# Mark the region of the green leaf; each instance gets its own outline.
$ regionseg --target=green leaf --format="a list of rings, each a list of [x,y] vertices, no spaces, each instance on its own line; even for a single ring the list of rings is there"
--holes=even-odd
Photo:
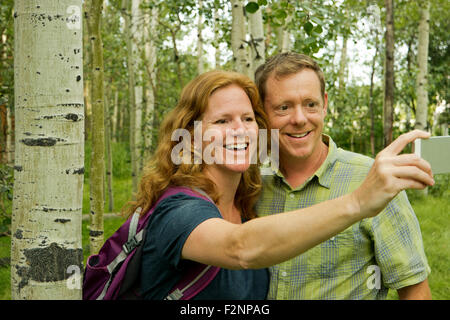
[[[323,24],[322,20],[321,20],[318,18],[313,16],[310,20],[319,25],[322,25]]]
[[[309,38],[305,39],[304,43],[309,46],[311,44],[315,42],[317,40],[313,37],[307,37]]]
[[[307,22],[303,25],[305,31],[309,36],[313,28],[313,26],[309,21]]]
[[[254,2],[250,2],[245,6],[245,10],[250,13],[255,13],[259,8],[259,7],[258,3]]]
[[[287,14],[285,10],[279,9],[277,11],[276,9],[275,16],[278,18],[282,20],[284,20],[287,16]]]
[[[321,34],[323,31],[323,29],[321,25],[316,25],[318,26],[314,27],[314,32],[319,33],[317,34]]]
[[[258,5],[261,6],[267,5],[267,0],[258,0]]]

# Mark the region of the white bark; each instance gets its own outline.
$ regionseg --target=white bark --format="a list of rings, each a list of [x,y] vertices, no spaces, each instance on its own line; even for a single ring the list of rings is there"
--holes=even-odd
[[[12,127],[13,119],[13,113],[10,108],[6,107],[6,119],[7,123],[6,134],[6,149],[5,147],[6,154],[6,158],[7,164],[12,164],[14,161],[14,146],[12,136],[13,138],[13,131]]]
[[[150,155],[150,148],[152,144],[153,121],[154,117],[155,100],[156,74],[156,45],[155,40],[157,36],[158,10],[155,6],[152,10],[151,15],[146,14],[145,19],[145,60],[148,78],[150,83],[146,91],[146,106],[144,122],[144,141],[145,149],[144,159],[148,159]]]
[[[292,14],[288,14],[284,26],[280,27],[279,27],[277,31],[278,35],[277,43],[279,52],[287,52],[291,50],[292,44],[291,38],[291,34],[289,30],[289,24],[291,23],[292,19]]]
[[[219,16],[218,9],[215,5],[213,14],[214,16],[214,40],[215,60],[215,67],[216,69],[220,68],[220,53],[219,44],[220,40],[219,33]]]
[[[250,30],[251,51],[251,55],[252,59],[251,63],[252,69],[251,76],[252,80],[254,77],[254,73],[259,66],[265,62],[265,44],[264,29],[262,15],[262,9],[260,8],[254,13],[248,13]]]
[[[427,130],[428,101],[428,95],[427,91],[428,79],[428,68],[427,64],[428,58],[429,32],[429,22],[430,16],[429,12],[430,6],[430,1],[423,1],[425,2],[420,9],[421,17],[418,30],[419,35],[418,36],[419,40],[418,47],[418,68],[419,70],[416,83],[417,99],[416,118],[415,129]]]
[[[345,85],[347,72],[347,49],[348,37],[343,35],[342,42],[341,56],[340,58],[338,76],[338,87],[339,91],[343,91],[345,89]]]
[[[203,2],[202,0],[198,0],[198,10],[197,31],[197,70],[198,74],[202,74],[204,71],[204,64],[203,45],[203,41],[202,32],[203,28],[202,13]]]
[[[111,141],[115,142],[117,141],[116,137],[117,133],[118,122],[119,106],[119,92],[117,88],[115,88],[114,98],[113,113],[111,121],[112,130],[111,131]]]
[[[81,222],[84,164],[84,138],[83,134],[84,118],[82,44],[82,0],[41,0],[38,5],[35,1],[17,0],[15,4],[15,104],[16,120],[15,143],[16,148],[14,193],[12,219],[11,275],[12,299],[81,299],[80,277],[82,267]]]
[[[134,48],[134,42],[132,38],[133,36],[131,28],[131,21],[130,17],[131,13],[130,6],[130,0],[122,0],[122,7],[124,23],[124,28],[125,38],[127,45],[127,58],[128,76],[129,98],[130,132],[129,136],[130,140],[130,149],[132,172],[132,190],[133,198],[136,193],[138,186],[138,161],[136,158],[136,148],[135,134],[132,133],[136,131],[136,112],[135,83],[135,76],[134,69],[135,71]]]
[[[132,0],[132,6],[131,10],[132,14],[131,21],[131,30],[133,37],[133,53],[135,80],[134,88],[135,92],[135,130],[129,132],[134,134],[135,146],[134,152],[135,154],[134,158],[136,162],[136,174],[138,177],[142,167],[142,145],[143,141],[142,136],[142,122],[143,98],[143,74],[141,66],[142,64],[140,52],[140,48],[143,37],[141,18],[142,14],[139,7],[142,0]]]
[[[231,0],[232,10],[232,26],[231,41],[233,54],[234,66],[234,70],[241,73],[251,76],[251,68],[250,61],[248,56],[246,40],[246,23],[244,13],[243,0]]]

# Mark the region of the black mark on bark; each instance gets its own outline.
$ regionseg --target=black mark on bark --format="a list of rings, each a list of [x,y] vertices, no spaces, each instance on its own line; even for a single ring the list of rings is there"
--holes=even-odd
[[[90,230],[89,232],[89,236],[93,237],[97,237],[103,235],[103,231],[98,231]]]
[[[64,119],[70,120],[76,122],[79,118],[77,114],[71,113],[66,114],[64,117],[66,118]]]
[[[45,146],[43,147],[53,146],[56,144],[57,140],[57,139],[54,138],[40,138],[36,139],[29,138],[25,139],[19,140],[23,143],[28,146]],[[58,139],[58,140],[62,140],[60,139]]]
[[[49,246],[41,248],[25,249],[24,253],[26,260],[26,266],[17,266],[17,272],[21,278],[21,282],[19,284],[19,291],[28,284],[29,280],[33,280],[39,282],[49,282],[65,280],[71,276],[67,272],[67,268],[72,265],[77,265],[82,271],[83,267],[82,265],[83,257],[82,249],[69,249],[61,247],[58,243],[51,243]]]
[[[20,229],[17,229],[15,233],[14,232],[14,237],[18,239],[23,239],[23,235],[22,232],[24,232]]]
[[[84,167],[80,167],[82,168],[74,169],[68,169],[66,170],[66,174],[84,174]]]
[[[66,219],[58,218],[60,219],[55,219],[54,222],[58,222],[63,223],[63,224],[71,221],[71,219]]]

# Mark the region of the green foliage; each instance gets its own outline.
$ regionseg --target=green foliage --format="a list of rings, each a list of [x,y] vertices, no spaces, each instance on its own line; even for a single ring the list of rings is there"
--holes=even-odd
[[[13,169],[10,167],[0,163],[0,234],[10,233],[11,215],[11,205],[13,197]]]
[[[0,4],[0,67],[0,106],[4,104],[12,108],[14,105],[14,86],[12,84],[14,80],[13,60],[14,38],[13,15],[13,11],[14,1],[1,1]],[[1,122],[0,127],[1,129]]]
[[[259,4],[255,2],[250,2],[245,6],[245,10],[250,13],[255,13],[259,8]]]

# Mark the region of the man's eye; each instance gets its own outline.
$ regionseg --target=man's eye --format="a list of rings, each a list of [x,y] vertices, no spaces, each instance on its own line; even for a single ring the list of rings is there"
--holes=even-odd
[[[282,105],[277,108],[281,111],[286,111],[288,108],[288,106],[286,105]]]
[[[306,105],[310,108],[315,108],[319,105],[315,102],[310,102]]]

